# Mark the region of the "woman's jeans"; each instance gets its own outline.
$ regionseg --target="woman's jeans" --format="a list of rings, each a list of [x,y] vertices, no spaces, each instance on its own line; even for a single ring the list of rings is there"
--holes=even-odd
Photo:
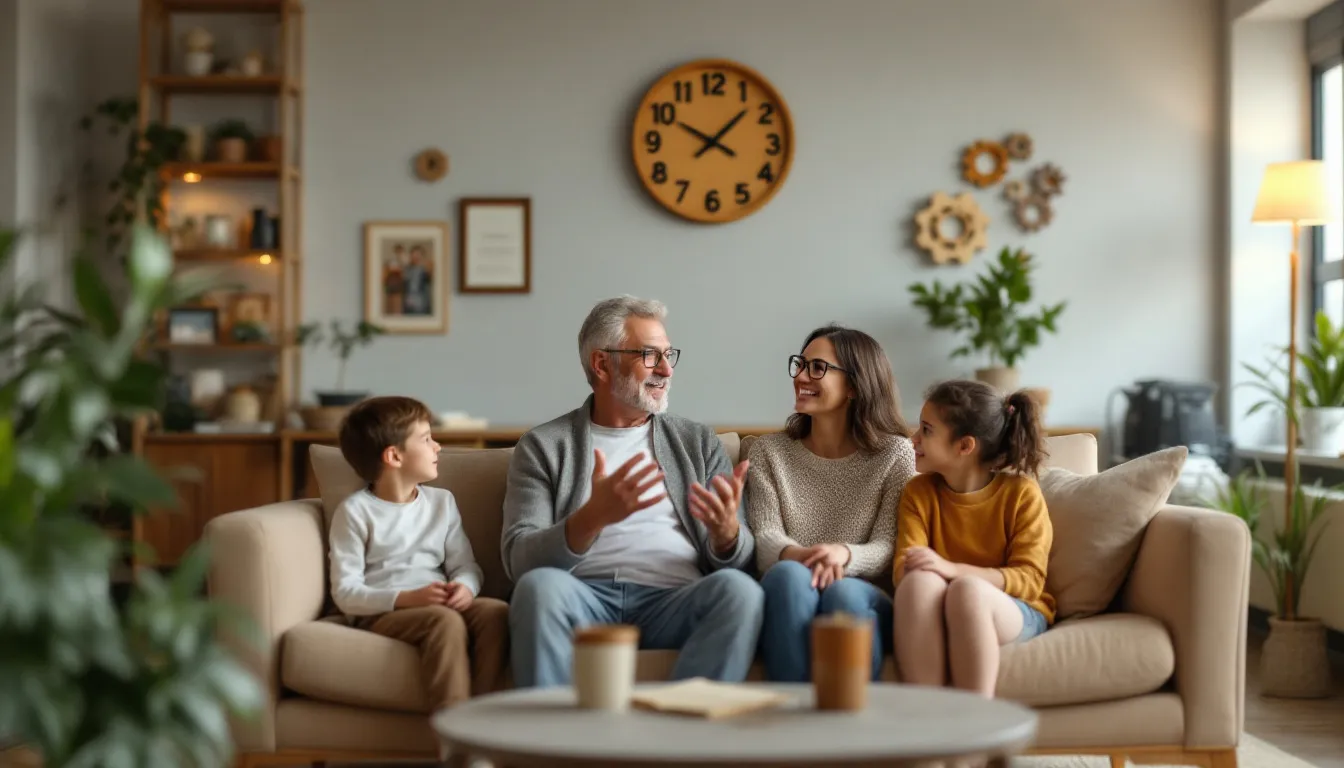
[[[765,593],[763,622],[760,639],[761,654],[768,679],[779,682],[806,682],[810,680],[811,652],[811,622],[819,615],[847,613],[873,620],[872,679],[879,680],[884,656],[892,647],[893,611],[891,598],[874,585],[861,579],[846,577],[821,590],[811,587],[812,571],[797,561],[781,560],[766,573],[761,582]]]

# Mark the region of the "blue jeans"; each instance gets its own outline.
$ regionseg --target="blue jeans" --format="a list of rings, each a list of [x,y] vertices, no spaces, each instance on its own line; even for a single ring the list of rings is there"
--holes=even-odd
[[[569,685],[572,671],[572,635],[576,628],[599,623],[627,623],[639,626],[641,649],[680,649],[672,674],[673,680],[700,676],[734,683],[745,680],[755,656],[762,621],[763,597],[761,587],[750,575],[738,570],[720,570],[678,589],[659,588],[611,580],[580,580],[561,568],[538,568],[524,574],[518,581],[510,602],[511,664],[515,684],[518,688]]]
[[[1042,613],[1019,598],[1012,598],[1018,606],[1023,616],[1023,627],[1021,632],[1014,642],[1024,642],[1046,631],[1048,627],[1048,622]]]
[[[805,682],[810,680],[810,624],[816,616],[842,612],[871,618],[874,622],[872,657],[872,680],[879,680],[884,656],[891,649],[893,613],[891,598],[874,585],[861,579],[845,577],[820,591],[811,587],[812,571],[797,561],[782,560],[770,568],[762,580],[765,596],[765,616],[761,636],[761,651],[767,677],[774,682]]]

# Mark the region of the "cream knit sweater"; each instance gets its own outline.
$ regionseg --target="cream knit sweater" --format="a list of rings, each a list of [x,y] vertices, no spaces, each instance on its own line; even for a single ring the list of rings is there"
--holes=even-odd
[[[823,543],[847,544],[852,554],[844,575],[872,579],[889,573],[894,553],[897,508],[905,483],[915,474],[913,447],[907,438],[892,438],[880,452],[868,455],[860,451],[839,459],[820,458],[807,449],[800,440],[793,440],[783,432],[756,438],[749,451],[747,519],[756,541],[756,561],[761,574],[777,563],[781,552],[789,545],[805,547]]]

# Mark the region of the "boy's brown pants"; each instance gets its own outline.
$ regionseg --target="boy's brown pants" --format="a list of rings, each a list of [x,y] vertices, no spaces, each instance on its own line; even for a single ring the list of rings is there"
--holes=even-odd
[[[498,599],[478,597],[461,613],[442,605],[400,609],[375,616],[359,617],[355,626],[417,646],[419,652],[423,679],[432,706],[439,708],[449,707],[470,697],[503,689],[503,674],[509,654],[508,641],[508,604]]]

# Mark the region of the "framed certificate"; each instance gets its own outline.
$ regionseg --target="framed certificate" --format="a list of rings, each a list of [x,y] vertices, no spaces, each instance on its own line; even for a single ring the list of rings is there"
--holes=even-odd
[[[460,201],[460,217],[459,290],[464,293],[531,293],[530,220],[530,198],[465,198]]]

